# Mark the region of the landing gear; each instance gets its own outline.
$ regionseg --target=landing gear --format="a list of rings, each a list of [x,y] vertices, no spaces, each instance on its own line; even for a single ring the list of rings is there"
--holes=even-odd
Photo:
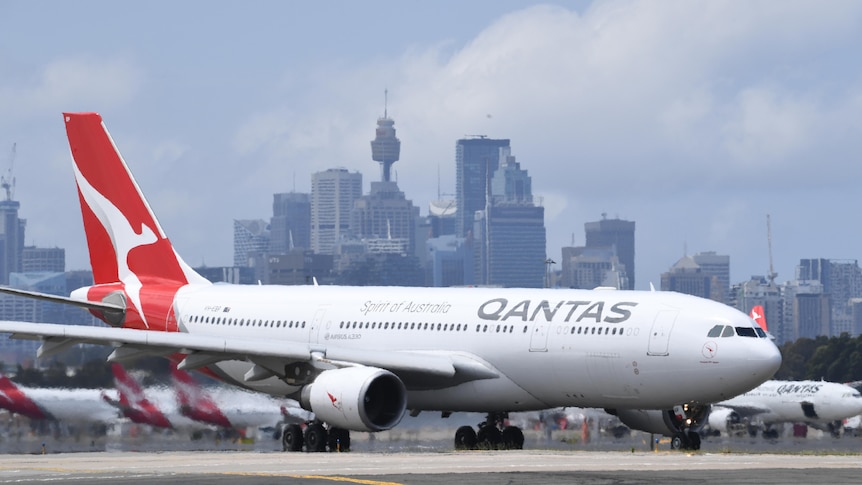
[[[469,450],[476,449],[478,441],[477,435],[474,429],[470,426],[460,426],[455,434],[455,450]]]
[[[701,436],[696,430],[700,428],[708,414],[710,407],[694,403],[688,403],[681,406],[677,406],[673,411],[673,415],[671,419],[677,430],[671,440],[671,448],[681,450],[699,450],[701,446]]]
[[[303,432],[300,425],[296,424],[292,424],[285,427],[282,433],[282,439],[283,451],[301,451],[304,443]]]
[[[322,452],[326,451],[327,439],[327,432],[321,423],[313,423],[306,428],[304,436],[304,440],[306,445],[306,450],[309,452]]]
[[[313,421],[306,424],[305,430],[298,424],[290,424],[283,427],[281,439],[283,450],[293,452],[302,451],[304,447],[307,452],[324,452],[328,450],[335,452],[345,452],[350,450],[350,431],[345,429],[332,427],[328,430],[321,421]]]
[[[478,425],[478,433],[471,426],[461,426],[455,433],[455,450],[462,450],[481,449],[488,450],[523,449],[524,439],[522,430],[515,426],[506,426],[505,423],[508,418],[507,413],[489,413],[484,421]]]
[[[675,450],[699,450],[701,446],[701,437],[696,431],[686,431],[688,432],[679,431],[671,438],[671,448]]]
[[[330,428],[328,436],[328,444],[330,452],[345,452],[350,450],[350,434],[348,430],[340,428]]]

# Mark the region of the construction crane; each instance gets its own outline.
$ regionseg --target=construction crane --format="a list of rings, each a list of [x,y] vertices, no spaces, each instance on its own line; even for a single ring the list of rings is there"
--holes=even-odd
[[[16,153],[16,143],[13,142],[8,166],[7,175],[0,177],[0,185],[6,194],[6,201],[11,201],[14,195],[15,180],[13,176],[13,170]]]
[[[769,260],[769,269],[768,278],[770,282],[770,286],[775,286],[775,280],[778,274],[774,271],[773,262],[772,244],[771,223],[771,219],[769,214],[766,215],[767,229],[768,252]]]

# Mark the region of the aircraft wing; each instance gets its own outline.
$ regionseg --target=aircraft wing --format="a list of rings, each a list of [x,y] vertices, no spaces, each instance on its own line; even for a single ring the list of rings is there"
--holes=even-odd
[[[280,340],[228,338],[179,332],[169,332],[118,328],[7,321],[0,321],[0,333],[12,333],[11,338],[40,339],[44,342],[36,354],[40,357],[58,352],[72,345],[83,343],[109,345],[116,348],[108,360],[119,361],[144,355],[167,355],[185,354],[186,358],[178,366],[183,369],[193,369],[226,360],[248,360],[256,365],[246,376],[247,381],[259,380],[274,376],[284,377],[285,365],[306,362],[320,369],[359,365],[377,367],[388,370],[402,377],[407,388],[443,385],[499,377],[499,373],[486,363],[467,354],[448,352],[429,352],[409,351],[383,352]]]
[[[732,405],[722,404],[717,404],[713,406],[714,409],[721,408],[731,409],[742,418],[750,418],[758,415],[772,412],[772,410],[763,406],[749,405],[742,405],[736,404]]]

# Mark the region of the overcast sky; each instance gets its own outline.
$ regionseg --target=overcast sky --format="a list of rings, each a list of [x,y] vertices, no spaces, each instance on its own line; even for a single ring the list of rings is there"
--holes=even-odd
[[[0,170],[7,176],[12,143],[17,143],[15,196],[27,221],[26,245],[66,247],[68,270],[89,267],[61,111],[99,111],[177,250],[192,265],[232,265],[232,219],[270,218],[273,192],[310,191],[310,173],[337,166],[363,172],[365,187],[379,176],[379,164],[371,160],[370,142],[383,107],[383,89],[389,89],[389,111],[402,144],[401,160],[393,166],[401,189],[427,214],[427,203],[441,192],[454,193],[456,140],[470,134],[511,139],[512,153],[533,178],[533,191],[545,201],[549,256],[558,260],[562,245],[584,244],[584,224],[602,215],[636,221],[636,281],[643,290],[687,252],[713,251],[731,256],[731,281],[738,282],[768,271],[766,213],[771,214],[775,266],[781,282],[791,278],[800,258],[860,259],[862,228],[857,218],[862,200],[862,1],[617,1],[531,3],[511,1],[226,2],[222,1],[6,1],[0,2]]]

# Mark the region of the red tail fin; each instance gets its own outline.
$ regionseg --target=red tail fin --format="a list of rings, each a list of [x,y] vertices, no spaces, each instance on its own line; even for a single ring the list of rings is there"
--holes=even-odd
[[[149,425],[162,428],[172,428],[171,424],[164,414],[160,411],[156,405],[147,399],[139,383],[130,375],[125,370],[121,365],[114,363],[112,368],[119,397],[119,407],[124,416],[136,423]]]
[[[173,330],[171,322],[153,321],[167,319],[174,295],[178,288],[187,284],[208,284],[209,282],[192,270],[177,254],[164,233],[98,114],[94,113],[64,113],[64,119],[74,164],[74,169],[93,273],[96,286],[86,290],[86,299],[99,301],[111,293],[122,292],[127,308],[124,326],[158,329]]]
[[[25,416],[31,419],[49,419],[53,417],[46,411],[41,408],[31,399],[13,382],[6,375],[0,375],[0,408],[4,408],[11,412]]]
[[[765,315],[764,307],[760,305],[757,305],[751,308],[750,316],[764,331],[768,331]]]
[[[171,364],[174,384],[179,406],[183,415],[193,420],[226,428],[232,428],[231,423],[208,393],[197,383],[189,373],[176,368],[176,364]]]

